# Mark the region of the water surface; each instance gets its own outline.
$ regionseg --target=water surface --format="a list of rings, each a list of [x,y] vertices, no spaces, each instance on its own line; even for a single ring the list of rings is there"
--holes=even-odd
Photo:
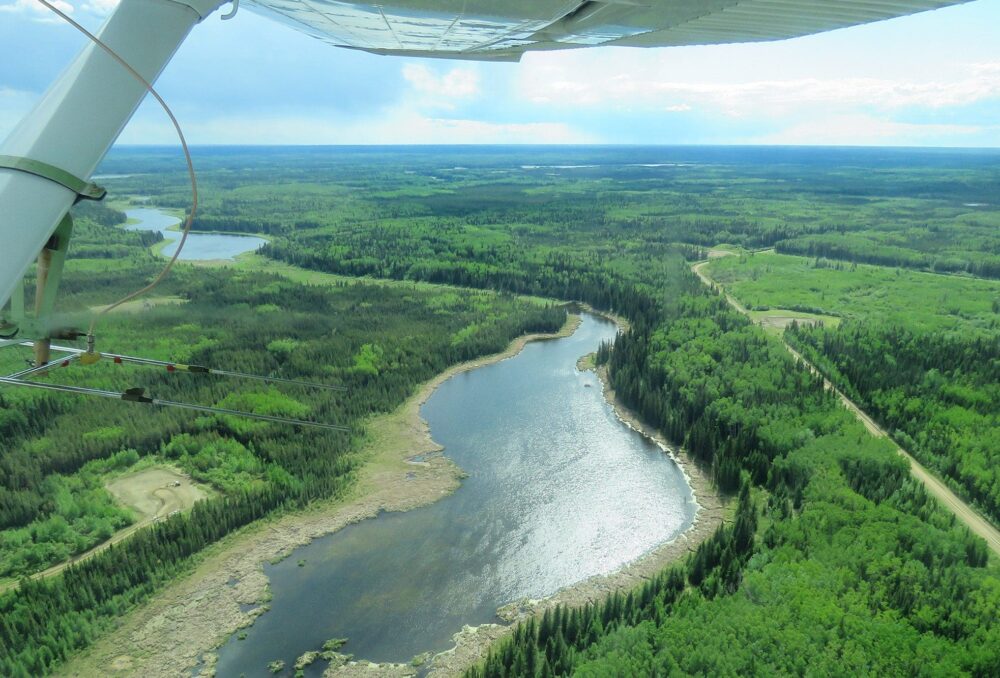
[[[527,597],[542,597],[593,575],[611,572],[688,528],[696,507],[681,470],[656,446],[621,423],[604,399],[596,374],[576,370],[576,360],[615,335],[615,325],[587,315],[573,337],[529,344],[517,357],[458,375],[441,385],[421,410],[433,437],[469,476],[454,494],[430,506],[403,513],[382,514],[301,547],[279,564],[265,566],[273,595],[270,611],[258,618],[245,640],[232,639],[220,652],[218,676],[265,676],[267,663],[281,657],[289,667],[299,655],[336,636],[350,639],[341,651],[374,661],[407,661],[421,652],[446,650],[461,627],[494,621],[497,607]],[[306,675],[319,675],[322,667],[316,665]]]
[[[266,243],[264,239],[254,236],[204,233],[190,232],[179,259],[188,261],[203,260],[221,260],[232,259],[239,254],[254,251]],[[171,241],[160,251],[163,256],[172,257],[176,250],[181,235],[180,231],[170,231],[169,228],[181,223],[180,219],[153,208],[136,208],[126,210],[126,215],[131,219],[138,219],[138,223],[126,225],[127,230],[160,231],[166,240]]]

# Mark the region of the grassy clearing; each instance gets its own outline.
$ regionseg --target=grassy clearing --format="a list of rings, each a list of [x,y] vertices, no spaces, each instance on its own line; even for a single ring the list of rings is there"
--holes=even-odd
[[[238,256],[235,262],[216,261],[202,262],[202,265],[215,266],[231,266],[240,271],[256,273],[261,272],[280,275],[292,282],[309,285],[355,285],[359,284],[424,291],[432,291],[442,295],[448,290],[467,293],[467,288],[450,285],[426,282],[371,278],[360,278],[305,269],[288,263],[267,258],[255,253],[246,253]],[[540,306],[563,302],[543,297],[530,295],[516,295],[519,300]],[[447,305],[447,296],[435,298],[434,303]],[[487,291],[488,295],[496,293]]]
[[[805,317],[876,319],[910,327],[915,329],[987,333],[995,332],[1000,323],[1000,315],[995,309],[1000,296],[1000,282],[965,277],[941,275],[876,266],[835,263],[803,257],[775,254],[759,254],[715,259],[706,268],[708,275],[721,284],[752,311],[790,317],[793,310]]]
[[[169,305],[178,305],[187,303],[187,299],[177,296],[145,296],[122,304],[114,308],[110,313],[135,313],[153,309],[158,306]],[[96,312],[104,308],[106,304],[91,307],[91,310]]]
[[[842,319],[836,316],[802,312],[783,309],[772,309],[764,311],[749,311],[748,316],[756,323],[762,326],[765,331],[771,334],[779,335],[790,325],[794,322],[801,324],[812,324],[834,329],[840,325]]]

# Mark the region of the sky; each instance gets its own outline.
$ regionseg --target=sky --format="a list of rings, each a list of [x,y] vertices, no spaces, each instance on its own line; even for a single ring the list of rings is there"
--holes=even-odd
[[[525,55],[519,64],[502,64],[377,56],[333,47],[242,8],[230,22],[213,15],[197,26],[156,84],[193,144],[440,144],[448,143],[751,144],[1000,147],[1000,0],[979,0],[908,17],[775,43],[650,49],[602,48]],[[45,12],[35,0],[0,0],[0,138],[5,137],[84,44],[83,37]],[[120,144],[175,144],[174,132],[162,110],[147,101],[119,138]],[[57,0],[85,25],[95,30],[118,0]]]

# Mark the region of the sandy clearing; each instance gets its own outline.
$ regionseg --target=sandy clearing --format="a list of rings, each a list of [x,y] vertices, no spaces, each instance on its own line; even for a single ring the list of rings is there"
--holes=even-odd
[[[187,303],[187,299],[175,296],[152,296],[133,300],[116,307],[110,313],[134,313],[149,310],[158,306],[167,305],[178,305]],[[107,305],[91,306],[90,310],[96,312],[104,309]]]
[[[188,509],[197,501],[208,496],[207,492],[194,483],[190,478],[181,472],[170,468],[158,467],[143,470],[122,476],[106,484],[106,489],[122,504],[129,507],[139,515],[141,522],[147,523],[175,512]]]
[[[817,318],[790,316],[775,316],[761,316],[758,320],[758,324],[767,327],[784,330],[795,322],[803,326],[825,326],[826,322],[821,318]]]

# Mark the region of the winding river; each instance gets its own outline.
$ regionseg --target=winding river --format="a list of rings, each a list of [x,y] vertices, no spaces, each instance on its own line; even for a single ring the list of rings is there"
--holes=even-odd
[[[229,260],[242,253],[254,251],[266,243],[264,239],[254,236],[191,232],[178,259],[186,261],[215,260]],[[161,232],[168,242],[161,251],[162,256],[171,257],[174,253],[181,235],[179,231],[172,231],[167,229],[180,223],[180,219],[154,208],[133,208],[126,211],[127,218],[139,221],[124,227],[129,230]]]
[[[601,384],[595,373],[577,371],[576,360],[616,334],[614,324],[587,314],[578,330],[570,337],[528,344],[516,357],[456,375],[440,386],[421,409],[434,439],[446,447],[444,452],[469,474],[455,493],[427,507],[362,521],[298,549],[282,562],[265,566],[273,595],[269,610],[220,649],[217,676],[268,676],[268,662],[283,659],[288,676],[295,658],[333,638],[350,638],[342,651],[372,661],[406,662],[419,653],[446,650],[461,627],[496,621],[497,608],[518,599],[543,597],[594,575],[610,573],[688,528],[697,508],[682,472],[660,448],[623,424],[603,397]],[[321,675],[323,662],[308,667],[306,675]]]

